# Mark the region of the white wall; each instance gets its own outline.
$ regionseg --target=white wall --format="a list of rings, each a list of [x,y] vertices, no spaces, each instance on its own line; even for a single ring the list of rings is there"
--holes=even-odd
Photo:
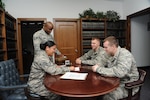
[[[79,17],[79,13],[81,13],[86,9],[92,8],[95,12],[100,11],[101,11],[105,12],[109,10],[113,10],[119,13],[121,17],[121,19],[126,19],[126,16],[146,8],[150,7],[150,0],[1,0],[5,3],[6,7],[5,7],[8,12],[16,18],[46,18],[50,21],[52,21],[54,17],[55,18],[77,18]]]
[[[134,56],[137,63],[137,66],[150,66],[150,44],[149,46],[150,40],[150,31],[147,30],[147,24],[149,20],[150,22],[150,15],[145,15],[143,16],[142,16],[134,18],[131,19],[131,34],[132,32],[131,37],[131,51]]]
[[[124,1],[123,4],[123,15],[124,13],[123,18],[127,18],[125,17],[127,16],[134,13],[144,9],[150,7],[150,0],[122,0]]]
[[[5,1],[6,7],[5,6],[6,10],[7,11],[16,18],[46,18],[50,21],[52,21],[53,18],[77,18],[79,17],[79,13],[82,13],[83,11],[83,10],[91,8],[96,12],[98,11],[102,11],[105,12],[109,10],[113,10],[119,13],[122,18],[123,16],[123,7],[122,0],[3,0],[4,3]]]

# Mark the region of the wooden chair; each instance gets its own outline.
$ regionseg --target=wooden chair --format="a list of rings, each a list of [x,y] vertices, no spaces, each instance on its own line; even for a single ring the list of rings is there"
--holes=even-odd
[[[137,81],[131,82],[125,84],[125,87],[128,91],[128,96],[129,97],[125,98],[119,100],[140,100],[140,94],[141,88],[145,80],[146,72],[144,70],[140,69],[138,69],[139,73],[139,79]],[[139,91],[134,95],[132,95],[132,89],[137,87],[138,87],[139,87]]]

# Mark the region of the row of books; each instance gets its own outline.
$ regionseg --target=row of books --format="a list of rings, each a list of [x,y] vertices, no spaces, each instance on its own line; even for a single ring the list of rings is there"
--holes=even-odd
[[[7,41],[7,48],[14,48],[15,50],[16,46],[16,43],[14,42],[9,41],[8,43]]]
[[[107,22],[107,28],[116,29],[125,29],[125,27],[126,27],[124,22]]]
[[[91,44],[91,40],[83,40],[82,43],[83,46],[90,46]],[[103,40],[102,39],[100,45],[104,44],[103,43]]]
[[[89,29],[93,28],[94,29],[98,29],[96,28],[100,29],[98,28],[104,28],[105,27],[105,23],[103,22],[82,22],[82,28],[85,29],[89,28]],[[126,28],[125,24],[126,26],[125,22],[107,22],[106,24],[107,28],[116,29],[125,29]]]
[[[3,41],[0,41],[0,49],[4,48],[3,47]]]
[[[4,54],[2,53],[0,53],[0,61],[3,61],[4,59]]]
[[[125,47],[126,45],[125,39],[118,39],[119,44],[121,47]]]
[[[14,58],[18,57],[17,56],[16,52],[8,52],[8,59]]]
[[[10,19],[6,17],[5,20],[5,22],[6,26],[12,29],[14,29],[15,25],[14,27],[14,22]]]
[[[112,36],[119,37],[125,37],[125,31],[107,31],[107,36],[114,35]]]
[[[83,37],[104,37],[104,31],[83,31],[82,34]]]
[[[82,28],[85,29],[89,29],[87,28],[92,29],[92,28],[95,29],[104,28],[104,22],[82,22]]]
[[[0,36],[2,36],[2,27],[0,27]]]
[[[15,31],[6,30],[6,33],[7,37],[11,38],[15,38]]]
[[[82,34],[83,39],[85,37],[104,37],[105,36],[104,31],[83,31]],[[125,31],[107,31],[106,35],[108,36],[112,35],[116,37],[125,37]]]

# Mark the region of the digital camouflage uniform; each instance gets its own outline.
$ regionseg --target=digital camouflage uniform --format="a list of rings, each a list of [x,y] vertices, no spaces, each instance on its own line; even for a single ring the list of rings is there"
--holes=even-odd
[[[94,65],[100,62],[103,56],[104,58],[102,59],[106,59],[107,57],[107,55],[102,47],[100,47],[96,50],[98,51],[94,51],[93,49],[90,50],[82,56],[80,58],[82,64]]]
[[[47,55],[46,52],[41,50],[41,51],[38,52],[38,55],[35,55],[34,60],[31,67],[31,71],[29,77],[28,84],[29,88],[32,93],[35,93],[41,96],[46,96],[51,100],[59,100],[60,96],[57,95],[51,92],[46,89],[43,83],[44,77],[44,76],[46,72],[52,75],[63,74],[66,72],[70,71],[69,68],[70,67],[56,67],[57,65],[52,62]]]
[[[133,56],[129,51],[124,48],[122,48],[118,47],[118,49],[116,53],[113,57],[110,57],[108,61],[103,63],[99,63],[100,68],[99,66],[96,70],[97,74],[98,73],[105,76],[111,76],[120,78],[120,85],[117,89],[112,92],[105,95],[104,94],[103,100],[117,100],[122,98],[127,97],[128,94],[126,88],[125,90],[124,86],[126,82],[130,82],[138,80],[139,76],[139,75],[136,64],[135,60]],[[133,94],[135,94],[138,90],[140,88],[136,88],[133,90]]]
[[[40,44],[43,43],[48,42],[46,41],[51,41],[55,42],[54,39],[51,34],[48,34],[42,29],[40,30],[35,33],[34,32],[33,38],[34,52],[34,54],[38,54],[36,53],[41,50],[40,48]],[[57,48],[56,50],[56,54],[59,55],[61,54],[59,50]]]

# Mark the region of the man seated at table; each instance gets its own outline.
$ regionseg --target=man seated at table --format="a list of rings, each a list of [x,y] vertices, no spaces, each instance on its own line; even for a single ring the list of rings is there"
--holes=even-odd
[[[92,67],[93,71],[98,73],[104,76],[116,77],[120,78],[120,85],[117,89],[112,92],[108,93],[109,94],[104,95],[103,100],[118,100],[124,98],[128,96],[128,93],[126,89],[124,88],[125,84],[125,83],[134,81],[138,80],[139,76],[139,75],[136,64],[135,60],[133,56],[127,49],[123,48],[121,48],[118,44],[117,39],[113,36],[111,36],[104,39],[103,47],[104,45],[104,50],[111,56],[107,61],[107,63],[102,63],[102,62],[93,66]],[[139,88],[135,88],[132,92],[133,92],[133,94],[137,93],[137,92]]]
[[[31,93],[36,94],[44,98],[51,100],[60,100],[60,96],[55,94],[48,90],[46,88],[43,83],[45,74],[47,73],[52,75],[63,74],[66,72],[73,71],[75,70],[75,67],[73,66],[68,67],[62,66],[58,66],[57,64],[53,63],[53,62],[50,58],[49,60],[49,56],[51,56],[55,53],[56,47],[55,43],[52,41],[48,41],[44,43],[41,43],[40,45],[40,49],[41,49],[38,53],[38,54],[34,56],[34,60],[31,67],[31,71],[29,77],[28,83],[28,87]]]
[[[75,62],[77,63],[75,64],[83,64],[94,65],[98,63],[102,58],[103,57],[107,57],[105,52],[103,48],[103,47],[100,46],[100,39],[96,37],[93,37],[91,41],[91,45],[92,49],[90,50],[82,56],[78,58],[77,58]]]

